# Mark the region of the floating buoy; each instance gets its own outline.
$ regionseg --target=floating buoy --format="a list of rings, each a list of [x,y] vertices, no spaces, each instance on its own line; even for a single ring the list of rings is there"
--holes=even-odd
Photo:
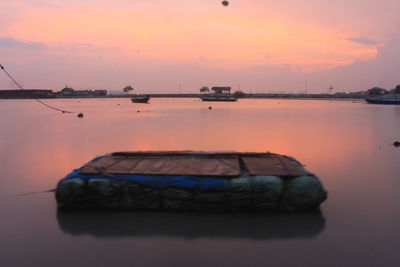
[[[210,106],[207,108],[211,110],[213,108]]]
[[[137,113],[141,112],[139,111],[141,110],[137,110]]]
[[[396,141],[392,144],[396,147],[400,147],[400,142],[398,141]]]
[[[222,5],[227,6],[229,5],[229,2],[227,1],[222,1]]]
[[[76,116],[79,118],[83,118],[84,117],[83,113],[80,113]]]

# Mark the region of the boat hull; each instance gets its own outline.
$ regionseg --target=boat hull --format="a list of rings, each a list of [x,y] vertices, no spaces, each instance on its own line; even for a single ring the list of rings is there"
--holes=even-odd
[[[132,103],[148,103],[148,102],[150,99],[150,97],[132,97],[131,99]]]
[[[219,97],[201,97],[202,101],[206,101],[219,102],[236,102],[237,100],[237,98],[227,98],[223,97],[225,98]]]
[[[365,99],[368,103],[373,104],[377,104],[394,105],[400,105],[400,99],[380,99],[368,98],[366,99]]]

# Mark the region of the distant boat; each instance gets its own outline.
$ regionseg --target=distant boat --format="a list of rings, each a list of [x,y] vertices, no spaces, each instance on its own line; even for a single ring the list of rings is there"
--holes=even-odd
[[[231,97],[227,97],[211,96],[203,96],[205,97],[201,97],[202,101],[221,101],[232,102],[236,102],[237,100],[237,98]]]
[[[369,98],[365,98],[366,101],[371,104],[383,104],[396,105],[400,105],[400,96],[394,95],[386,95],[388,96],[375,97]]]
[[[150,96],[148,95],[146,96],[133,96],[131,99],[132,102],[135,103],[148,103],[149,99],[150,101]]]

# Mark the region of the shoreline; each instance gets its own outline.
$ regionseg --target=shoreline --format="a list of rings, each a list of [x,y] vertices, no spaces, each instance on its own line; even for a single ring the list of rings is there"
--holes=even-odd
[[[345,94],[337,94],[333,95],[327,94],[246,94],[242,96],[228,95],[220,95],[210,94],[210,96],[231,97],[235,97],[239,99],[301,99],[305,100],[320,99],[335,99],[362,100],[368,96],[363,95]],[[135,95],[107,95],[105,96],[41,96],[36,96],[38,97],[30,96],[14,96],[0,97],[0,99],[61,99],[96,98],[130,98]],[[150,98],[200,98],[209,95],[207,94],[137,94],[134,96],[150,96]]]

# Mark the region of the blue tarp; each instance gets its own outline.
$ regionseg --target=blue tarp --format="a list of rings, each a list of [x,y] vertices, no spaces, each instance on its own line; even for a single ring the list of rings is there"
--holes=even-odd
[[[69,179],[78,178],[85,180],[95,179],[118,180],[126,180],[133,181],[145,185],[158,188],[174,187],[178,187],[191,189],[218,190],[224,190],[225,185],[228,183],[228,180],[223,178],[212,178],[206,177],[188,176],[180,176],[174,175],[168,176],[142,175],[120,174],[106,174],[102,175],[96,174],[83,174],[79,172],[79,169],[76,169],[66,176],[65,179]],[[95,162],[105,156],[99,156],[92,159],[89,163]]]
[[[78,178],[85,180],[95,179],[118,180],[126,180],[133,181],[145,185],[158,188],[172,187],[191,188],[210,190],[223,190],[228,180],[223,178],[210,178],[206,177],[186,176],[155,176],[141,175],[119,174],[111,174],[101,175],[95,174],[91,175],[85,174],[81,174],[78,169],[72,172],[65,177],[65,179],[69,179]]]

